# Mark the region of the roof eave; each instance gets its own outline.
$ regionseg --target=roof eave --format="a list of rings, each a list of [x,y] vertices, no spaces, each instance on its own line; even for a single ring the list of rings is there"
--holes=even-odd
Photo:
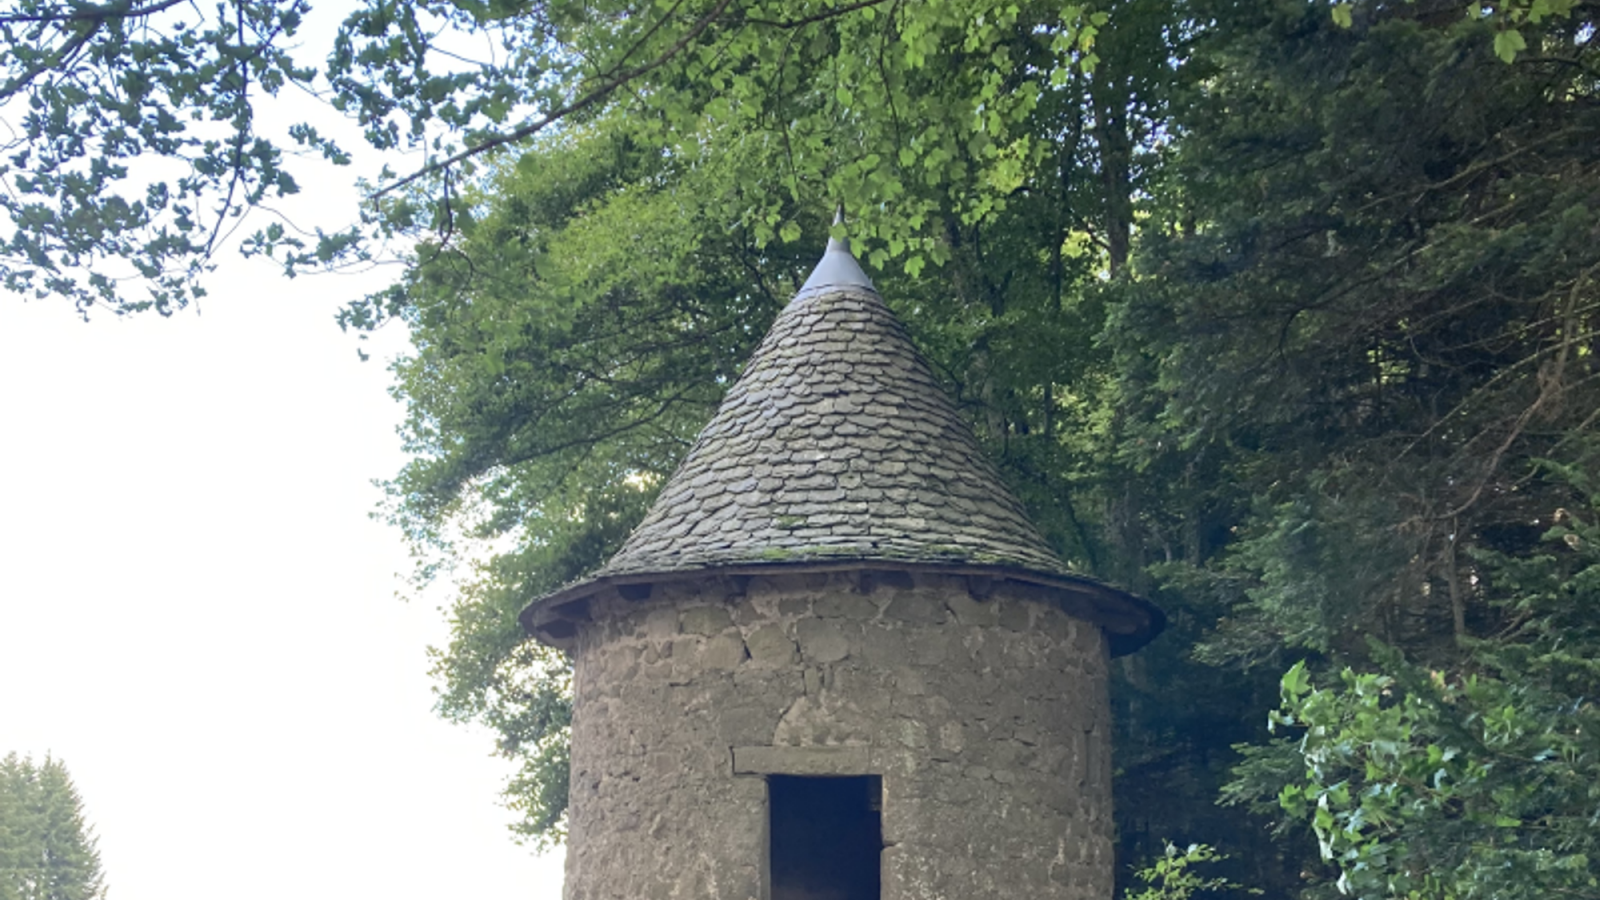
[[[589,601],[602,592],[614,588],[624,599],[641,602],[649,599],[656,585],[713,579],[736,580],[760,576],[858,572],[896,572],[937,574],[969,578],[969,591],[986,596],[998,582],[1011,582],[1059,591],[1070,613],[1100,626],[1106,633],[1112,657],[1136,652],[1165,630],[1166,616],[1157,606],[1133,594],[1084,576],[1039,572],[999,565],[854,559],[727,564],[654,572],[635,572],[596,576],[568,586],[531,603],[518,616],[524,630],[544,644],[569,651],[579,626],[590,619]]]

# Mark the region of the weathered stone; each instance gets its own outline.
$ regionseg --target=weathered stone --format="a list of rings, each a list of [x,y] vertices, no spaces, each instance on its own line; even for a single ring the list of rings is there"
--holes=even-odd
[[[930,598],[914,594],[901,594],[892,601],[884,611],[885,617],[905,622],[920,624],[940,624],[946,619],[946,608],[944,603],[937,604],[930,602]]]
[[[742,600],[731,608],[731,613],[734,624],[742,627],[751,625],[762,620],[763,616],[752,604],[744,600]]]
[[[669,637],[677,633],[679,621],[677,611],[669,607],[659,606],[650,609],[645,615],[643,621],[644,636],[660,639]]]
[[[891,669],[909,662],[910,656],[903,634],[896,628],[892,627],[887,623],[875,623],[865,626],[861,637],[859,654],[862,660],[869,665]]]
[[[745,746],[733,748],[733,770],[735,774],[819,775],[830,776],[871,774],[876,771],[871,761],[871,748],[867,746],[810,747]]]
[[[667,643],[667,651],[662,655],[673,658],[677,661],[683,661],[690,660],[698,651],[703,642],[700,638],[687,637],[676,639]]]
[[[720,606],[698,606],[683,610],[680,614],[680,628],[685,633],[709,636],[717,634],[732,625],[732,619],[727,608]]]
[[[819,696],[823,686],[823,671],[814,667],[807,667],[803,673],[803,688],[806,696]]]
[[[737,635],[729,633],[716,636],[707,640],[701,650],[695,664],[710,670],[732,669],[740,665],[746,658],[746,648],[744,643]]]
[[[796,622],[796,635],[802,654],[808,661],[822,663],[836,662],[845,659],[849,654],[849,642],[843,631],[837,624],[814,618],[807,618]]]
[[[960,721],[945,721],[939,728],[939,746],[943,749],[952,753],[959,754],[966,746],[965,731]]]
[[[928,747],[927,730],[926,726],[919,722],[911,720],[901,719],[893,722],[892,738],[903,746],[915,750],[924,750]]]
[[[1011,602],[1001,606],[999,614],[999,624],[1003,627],[1015,631],[1027,631],[1031,624],[1030,607],[1023,603]]]
[[[927,693],[926,683],[921,673],[911,668],[902,667],[895,670],[893,676],[893,681],[901,693],[907,696],[921,696]]]
[[[796,645],[784,632],[783,628],[776,624],[765,624],[755,629],[746,637],[745,641],[751,660],[754,664],[768,666],[786,666],[796,662]]]
[[[951,656],[951,647],[954,642],[952,635],[945,631],[921,630],[912,635],[909,645],[913,662],[919,665],[934,666],[944,664]]]
[[[813,605],[813,614],[819,617],[839,617],[866,620],[874,618],[878,612],[878,606],[867,596],[851,592],[836,591],[827,594],[817,599]]]
[[[955,616],[957,621],[964,625],[992,626],[999,622],[998,605],[991,601],[979,601],[971,597],[970,590],[966,592],[952,593],[946,597],[946,606]]]
[[[782,709],[777,710],[756,706],[733,706],[720,711],[717,720],[718,740],[731,746],[770,742],[781,715]]]

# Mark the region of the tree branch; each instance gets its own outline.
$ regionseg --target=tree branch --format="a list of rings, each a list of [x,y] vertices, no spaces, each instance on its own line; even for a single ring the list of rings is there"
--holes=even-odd
[[[0,15],[0,24],[52,23],[59,22],[85,21],[102,22],[115,18],[142,18],[182,4],[189,0],[160,0],[147,6],[121,8],[120,4],[89,7],[68,12]]]
[[[431,164],[375,192],[369,199],[377,199],[428,176],[493,149],[531,137],[557,121],[598,103],[634,79],[658,68],[677,56],[688,44],[706,30],[710,25],[730,4],[732,0],[720,0],[717,4],[703,16],[677,41],[654,60],[611,77],[600,86],[576,101],[553,110],[539,119],[511,132],[495,136],[475,146],[463,150],[444,160]]]
[[[783,29],[794,29],[841,16],[861,9],[880,5],[891,0],[861,0],[853,3],[797,19],[787,20],[772,20],[746,17],[742,20],[747,24],[758,25]]]
[[[0,89],[0,102],[5,102],[18,94],[35,79],[52,69],[56,68],[65,60],[83,48],[99,31],[103,23],[102,20],[93,20],[88,28],[83,29],[63,46],[57,50],[42,57],[24,73],[18,76]]]

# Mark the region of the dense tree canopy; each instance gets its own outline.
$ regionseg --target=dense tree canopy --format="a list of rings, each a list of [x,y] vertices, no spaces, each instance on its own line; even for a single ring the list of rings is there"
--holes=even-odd
[[[604,561],[637,520],[818,252],[834,204],[844,203],[858,252],[1052,542],[1075,567],[1153,596],[1171,615],[1168,635],[1118,668],[1118,822],[1124,860],[1163,859],[1166,841],[1215,845],[1233,882],[1285,897],[1342,889],[1361,897],[1596,896],[1594,715],[1596,486],[1600,484],[1600,6],[1568,0],[1492,3],[1275,0],[1115,0],[1078,4],[953,0],[372,3],[350,16],[324,74],[377,146],[426,145],[430,167],[386,181],[370,213],[370,228],[417,239],[406,278],[344,311],[347,328],[404,320],[414,346],[394,367],[412,461],[389,485],[389,512],[434,569],[467,562],[451,642],[435,658],[445,715],[488,723],[523,769],[507,790],[525,837],[559,839],[565,799],[566,663],[526,641],[514,617],[527,602]],[[100,139],[185,160],[200,180],[162,196],[209,197],[216,217],[293,183],[244,113],[219,117],[220,142],[179,126],[169,148],[116,135],[108,99],[75,143],[47,142],[11,162],[9,278],[88,301],[127,305],[122,286],[57,284],[73,263],[113,245],[82,227],[88,200],[112,205],[122,163],[95,168]],[[90,83],[121,98],[95,70],[142,78],[170,109],[248,109],[240,84],[310,83],[266,35],[293,30],[295,7],[232,8],[235,28],[173,30],[182,53],[224,62],[183,95],[172,78],[114,61],[154,33],[115,24],[168,7],[38,7],[39,47],[56,47],[9,75],[14,86]],[[179,207],[148,202],[108,234],[157,234],[158,271],[204,259],[213,232],[186,198],[188,230],[164,223]],[[296,265],[364,251],[354,233],[302,245],[268,227],[250,246]],[[492,41],[490,62],[469,63],[464,34]],[[52,186],[29,169],[100,173]],[[181,271],[157,304],[171,307],[192,282]],[[302,130],[306,145],[338,158],[343,151]],[[249,159],[234,201],[216,198]],[[33,92],[37,111],[68,95]]]
[[[363,0],[344,20],[332,48],[299,48],[309,0],[222,0],[213,6],[167,0],[8,0],[0,5],[0,125],[0,284],[18,293],[67,298],[84,308],[173,311],[200,294],[214,253],[235,243],[247,213],[296,192],[310,156],[345,165],[349,151],[304,122],[278,133],[258,126],[256,104],[283,92],[319,98],[359,121],[368,144],[380,150],[421,149],[427,159],[416,172],[383,172],[360,227],[343,214],[304,230],[279,220],[245,232],[244,252],[275,256],[289,271],[368,258],[377,237],[452,227],[460,207],[458,186],[501,152],[521,152],[528,139],[644,95],[668,130],[747,125],[784,142],[782,181],[792,188],[821,183],[860,214],[859,235],[878,240],[877,252],[919,268],[949,252],[934,229],[937,207],[909,186],[938,184],[971,168],[949,211],[975,222],[1000,205],[1063,134],[1029,134],[1015,127],[1078,66],[1090,71],[1106,52],[1100,38],[1114,11],[1124,40],[1132,29],[1182,42],[1211,15],[1205,3],[1045,5],[988,0],[806,0],[799,2],[740,0]],[[1495,22],[1494,52],[1513,59],[1552,17],[1569,20],[1587,8],[1580,0],[1491,0],[1473,13]],[[1101,82],[1093,99],[1101,116],[1137,115],[1136,75],[1128,71],[1120,84]],[[772,198],[753,199],[744,216],[759,235],[788,226]],[[1367,12],[1363,3],[1334,2],[1331,17],[1349,24]],[[1173,62],[1144,45],[1147,67]],[[891,151],[857,153],[863,142]]]
[[[106,895],[96,844],[84,820],[81,800],[62,762],[48,757],[40,764],[11,752],[0,763],[0,900],[100,900]]]
[[[1317,8],[1290,3],[1208,7],[1129,3],[1108,8],[1097,26],[1094,67],[1032,68],[1039,95],[1005,132],[1007,144],[1041,148],[976,217],[965,204],[995,183],[981,163],[891,184],[937,211],[927,238],[945,249],[933,269],[874,241],[913,222],[865,226],[868,263],[1059,547],[1080,567],[1155,594],[1174,615],[1174,633],[1123,668],[1120,756],[1122,842],[1131,857],[1159,854],[1163,839],[1205,840],[1232,852],[1238,879],[1282,894],[1324,881],[1308,826],[1279,807],[1303,757],[1294,746],[1264,744],[1235,776],[1233,742],[1264,742],[1261,714],[1276,703],[1277,676],[1297,658],[1317,669],[1411,665],[1368,649],[1369,635],[1462,678],[1489,665],[1473,638],[1522,645],[1482,554],[1532,559],[1549,516],[1587,502],[1564,472],[1594,468],[1595,156],[1593,24],[1576,17],[1542,19],[1541,53],[1508,65],[1495,53],[1495,25],[1413,9],[1355,9],[1348,29]],[[655,131],[656,98],[647,92],[539,146],[495,177],[474,218],[391,298],[406,315],[451,323],[415,332],[466,340],[452,349],[426,342],[399,368],[415,435],[448,436],[395,482],[398,518],[426,534],[469,520],[486,536],[513,532],[525,550],[498,557],[462,598],[456,645],[440,659],[449,710],[511,724],[509,749],[531,738],[530,771],[547,771],[557,698],[530,687],[513,615],[528,600],[601,560],[671,466],[812,256],[783,224],[819,234],[835,160],[824,158],[809,193],[790,183],[784,131],[758,119]],[[1069,22],[1017,18],[1014,47],[1051,45]],[[893,152],[901,134],[855,136],[858,159]],[[799,83],[835,92],[828,54]],[[542,823],[556,822],[560,795],[526,798]],[[459,404],[483,391],[500,403],[489,417]],[[777,206],[777,218],[748,219],[751,193]],[[916,88],[928,109],[949,108],[937,84]],[[1233,808],[1213,806],[1224,784]]]

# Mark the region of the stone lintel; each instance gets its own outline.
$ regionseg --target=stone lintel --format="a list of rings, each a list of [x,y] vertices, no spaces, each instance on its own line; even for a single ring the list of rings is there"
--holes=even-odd
[[[878,774],[872,763],[871,747],[863,745],[823,747],[759,746],[732,747],[733,774],[762,775],[841,776]]]

